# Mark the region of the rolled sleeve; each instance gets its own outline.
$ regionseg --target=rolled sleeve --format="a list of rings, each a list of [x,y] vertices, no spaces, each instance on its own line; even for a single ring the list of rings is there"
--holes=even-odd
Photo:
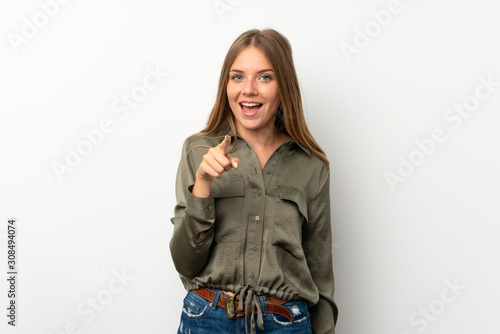
[[[193,226],[198,228],[194,230],[196,234],[207,229],[207,224],[213,225],[215,220],[214,199],[212,198],[201,198],[197,197],[192,194],[192,189],[194,185],[190,185],[188,188],[187,197],[187,205],[184,213],[193,219]]]
[[[177,271],[183,276],[188,278],[192,278],[202,271],[207,262],[213,237],[213,227],[215,220],[215,207],[213,198],[200,198],[193,195],[191,191],[194,184],[196,167],[194,160],[189,151],[190,142],[186,140],[183,147],[182,154],[177,173],[176,184],[176,195],[177,203],[174,210],[174,216],[170,219],[174,225],[174,229],[170,245],[170,250],[173,261]],[[201,232],[207,232],[203,237],[199,236]]]

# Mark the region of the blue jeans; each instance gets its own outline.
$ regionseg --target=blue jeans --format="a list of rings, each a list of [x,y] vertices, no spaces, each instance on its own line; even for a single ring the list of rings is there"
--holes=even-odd
[[[209,334],[213,333],[222,334],[245,334],[245,318],[234,319],[229,319],[226,315],[224,308],[217,305],[219,295],[223,293],[218,290],[212,289],[217,292],[213,304],[191,291],[185,297],[178,334]],[[282,305],[288,308],[295,319],[293,323],[287,318],[279,314],[271,313],[267,313],[264,296],[260,296],[259,298],[262,309],[264,324],[264,332],[257,329],[257,333],[281,333],[312,334],[311,330],[310,315],[305,301],[301,300],[288,302]],[[248,327],[250,331],[250,325]]]

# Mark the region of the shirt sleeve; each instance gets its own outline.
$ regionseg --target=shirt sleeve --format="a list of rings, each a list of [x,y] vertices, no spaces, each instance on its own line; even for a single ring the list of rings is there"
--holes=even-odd
[[[170,219],[174,225],[174,229],[170,245],[170,252],[176,269],[181,275],[191,279],[203,270],[207,262],[214,234],[213,227],[215,220],[214,198],[200,198],[193,195],[191,191],[194,184],[196,172],[198,168],[195,164],[192,150],[190,150],[190,141],[187,139],[184,143],[178,168],[176,180],[176,199],[177,203],[174,209],[174,216]],[[198,235],[203,231],[207,232],[202,238]]]
[[[338,310],[333,297],[334,291],[333,263],[332,254],[331,218],[330,211],[330,174],[329,167],[325,165],[321,177],[320,185],[317,193],[312,200],[308,209],[309,217],[308,221],[304,227],[303,234],[303,246],[310,272],[314,282],[318,289],[319,293],[319,299],[318,303],[310,308],[312,327],[313,334],[330,334],[335,333],[335,326],[338,315]]]

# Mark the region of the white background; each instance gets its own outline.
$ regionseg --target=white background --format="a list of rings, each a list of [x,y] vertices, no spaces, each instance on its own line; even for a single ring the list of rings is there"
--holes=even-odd
[[[43,13],[43,5],[54,1],[8,1],[0,3],[0,178],[0,223],[1,277],[6,277],[7,218],[18,218],[18,301],[16,328],[7,325],[7,280],[0,280],[1,332],[29,334],[84,333],[175,333],[185,292],[171,262],[168,246],[172,231],[175,175],[183,139],[202,128],[214,102],[219,73],[226,52],[235,38],[247,29],[273,27],[290,39],[304,98],[308,126],[331,160],[332,215],[337,302],[340,310],[338,334],[483,334],[498,333],[500,304],[500,226],[500,131],[500,0],[429,1],[402,0],[382,28],[373,15],[387,9],[390,1],[195,0],[191,1],[69,1],[52,8],[52,16]],[[84,131],[96,130],[105,118],[113,126],[86,154],[58,179],[53,163],[66,164],[68,152],[85,146]],[[148,70],[168,72],[129,113],[116,113],[122,94],[138,93]],[[446,111],[465,101],[480,103],[466,117]],[[481,87],[480,77],[497,82],[497,86]],[[391,187],[386,173],[396,174],[403,173]],[[430,143],[434,131],[441,131],[441,142]],[[342,51],[348,43],[358,51],[349,55]],[[415,142],[427,143],[426,154]],[[474,98],[477,87],[483,99]],[[366,28],[371,37],[361,37]]]

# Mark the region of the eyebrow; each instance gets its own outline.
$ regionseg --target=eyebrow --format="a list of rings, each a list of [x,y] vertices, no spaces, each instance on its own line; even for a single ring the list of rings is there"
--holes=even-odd
[[[256,73],[271,72],[275,72],[271,69],[264,69],[259,71]],[[237,69],[231,69],[230,72],[244,73],[245,72]]]

